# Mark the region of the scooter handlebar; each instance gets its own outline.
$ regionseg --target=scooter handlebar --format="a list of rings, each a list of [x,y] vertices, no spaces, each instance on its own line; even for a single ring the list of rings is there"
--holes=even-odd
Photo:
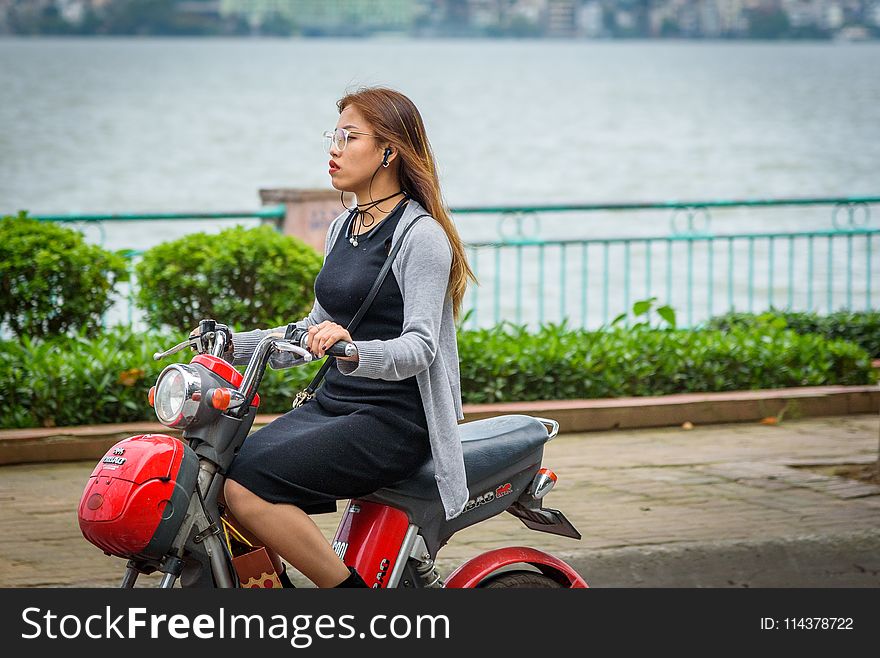
[[[357,354],[356,346],[352,343],[340,340],[335,343],[328,349],[326,353],[332,356],[353,356]]]
[[[308,349],[308,331],[298,327],[294,324],[289,324],[285,333],[285,339],[299,345],[304,349]],[[326,350],[326,354],[333,356],[353,356],[358,353],[354,344],[348,341],[340,340],[333,344]]]

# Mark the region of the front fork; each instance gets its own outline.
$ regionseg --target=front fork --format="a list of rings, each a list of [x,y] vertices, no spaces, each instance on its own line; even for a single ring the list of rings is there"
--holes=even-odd
[[[140,573],[140,571],[135,565],[134,561],[129,561],[126,568],[120,588],[133,588]]]
[[[220,538],[222,532],[218,509],[213,505],[213,516],[217,517],[213,524],[209,520],[201,501],[216,501],[223,483],[224,477],[216,475],[216,465],[202,459],[197,484],[198,490],[191,495],[187,513],[169,552],[156,569],[164,574],[158,588],[172,588],[182,574],[186,564],[182,557],[186,552],[206,554],[214,587],[231,588],[238,586],[238,578],[232,566],[230,557]],[[139,575],[145,572],[136,560],[129,560],[119,588],[133,588]]]
[[[161,588],[172,588],[182,572],[185,563],[181,559],[174,556],[168,556],[163,561],[158,569],[164,573],[163,577],[158,587]],[[120,587],[121,589],[134,588],[136,582],[140,574],[145,572],[143,564],[131,559],[127,564]]]

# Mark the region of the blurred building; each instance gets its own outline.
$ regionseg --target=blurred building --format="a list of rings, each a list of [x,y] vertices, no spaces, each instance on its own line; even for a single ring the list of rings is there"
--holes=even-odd
[[[878,0],[871,5],[866,12],[867,19],[867,23],[875,27],[880,27],[880,0]]]
[[[502,7],[499,0],[471,0],[468,5],[469,11],[469,21],[471,25],[477,28],[487,28],[502,24]]]
[[[361,34],[379,31],[408,31],[412,26],[418,3],[408,0],[220,0],[220,13],[224,16],[238,15],[246,17],[252,25],[258,25],[274,16],[280,16],[290,20],[303,34],[326,35],[338,34],[342,35]]]
[[[601,4],[598,0],[589,0],[579,6],[576,19],[578,35],[585,38],[598,38],[607,36],[607,31],[605,30],[603,18],[603,10]]]
[[[814,26],[819,26],[823,24],[823,14],[828,4],[827,0],[783,0],[782,5],[788,17],[790,23],[792,27],[799,28]]]
[[[132,33],[131,21],[143,21],[146,34],[182,33],[267,34],[317,36],[359,36],[387,32],[424,36],[594,38],[643,37],[720,38],[830,38],[845,30],[855,37],[880,38],[880,0],[168,0],[148,3],[141,0],[0,0],[0,33],[102,33]],[[173,17],[169,18],[169,6],[173,6]],[[164,12],[162,20],[152,20]]]
[[[748,23],[743,11],[743,4],[742,0],[716,0],[715,4],[717,9],[720,28],[720,34],[723,36],[739,36],[745,34],[748,29]]]
[[[578,3],[574,0],[548,0],[546,7],[545,35],[549,37],[571,37],[575,36],[577,29],[576,14],[576,10]]]

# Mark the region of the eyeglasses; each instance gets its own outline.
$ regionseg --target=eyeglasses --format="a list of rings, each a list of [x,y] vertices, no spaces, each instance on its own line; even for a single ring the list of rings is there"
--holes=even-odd
[[[370,136],[376,136],[368,133],[358,131],[348,130],[344,128],[338,128],[333,131],[324,131],[323,136],[324,150],[329,154],[331,145],[335,146],[338,151],[343,151],[347,145],[349,135],[354,134]]]

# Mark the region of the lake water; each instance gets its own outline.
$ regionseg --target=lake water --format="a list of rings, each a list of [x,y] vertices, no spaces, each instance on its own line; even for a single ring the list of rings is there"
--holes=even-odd
[[[880,188],[880,43],[813,42],[607,41],[603,42],[458,40],[60,39],[0,39],[0,212],[28,209],[31,213],[250,210],[259,207],[259,187],[330,188],[320,134],[336,122],[335,102],[348,87],[384,83],[408,94],[420,108],[437,157],[446,200],[451,206],[505,204],[877,195]],[[588,237],[627,234],[667,234],[669,214],[615,214],[582,221],[548,216],[541,228],[544,237]],[[802,227],[831,228],[829,208],[717,214],[712,227],[720,231]],[[224,222],[106,224],[106,247],[143,249],[194,230],[220,230]],[[491,239],[497,235],[495,218],[460,216],[456,219],[464,239]],[[91,240],[102,239],[95,229],[86,230]]]

